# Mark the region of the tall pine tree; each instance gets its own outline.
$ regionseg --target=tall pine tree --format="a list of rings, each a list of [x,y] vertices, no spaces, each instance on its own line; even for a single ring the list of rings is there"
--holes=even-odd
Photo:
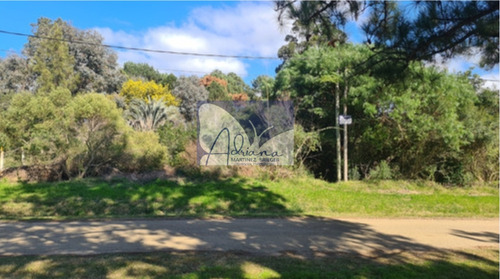
[[[63,39],[63,32],[59,22],[56,21],[49,29],[46,37],[31,38],[34,40],[40,40],[39,46],[36,50],[35,55],[31,58],[30,65],[33,72],[37,74],[37,87],[39,92],[49,92],[59,87],[68,89],[74,92],[78,80],[78,76],[74,71],[74,59],[69,53],[68,44]]]

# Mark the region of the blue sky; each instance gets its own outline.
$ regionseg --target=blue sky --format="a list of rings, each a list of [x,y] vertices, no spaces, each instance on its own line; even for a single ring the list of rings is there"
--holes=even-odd
[[[172,1],[168,2],[0,2],[0,30],[4,30],[31,34],[31,23],[35,23],[39,17],[60,18],[70,22],[79,29],[94,29],[101,33],[108,44],[124,46],[179,51],[233,55],[266,56],[276,57],[277,51],[284,43],[284,38],[289,27],[280,27],[277,22],[272,2]],[[276,60],[259,60],[216,58],[155,54],[131,51],[117,51],[120,64],[129,61],[147,63],[164,72],[172,72],[177,75],[202,75],[217,68],[225,72],[234,72],[242,76],[248,84],[258,75],[263,74],[274,76],[276,67],[280,62]],[[0,34],[0,57],[5,56],[11,51],[20,52],[27,39],[22,37]],[[478,57],[459,57],[442,65],[451,71],[463,71],[475,66]],[[351,23],[346,26],[345,30],[353,42],[361,42],[364,38],[357,24]],[[498,66],[489,72],[477,68],[476,72],[487,79],[498,79]]]

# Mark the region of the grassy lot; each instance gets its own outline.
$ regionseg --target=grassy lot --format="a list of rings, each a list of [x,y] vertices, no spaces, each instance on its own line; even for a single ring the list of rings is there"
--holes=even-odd
[[[206,180],[196,180],[156,181],[145,183],[136,183],[125,180],[106,181],[89,179],[55,183],[40,183],[36,184],[0,182],[0,219],[58,219],[116,217],[203,217],[226,216],[276,216],[309,215],[331,217],[483,217],[498,217],[499,209],[498,187],[484,186],[462,188],[456,187],[448,188],[435,184],[401,181],[330,183],[308,177],[274,180],[260,180],[248,178],[237,178]]]
[[[489,278],[498,278],[499,274],[498,250],[485,249],[416,253],[407,252],[381,257],[366,257],[340,254],[317,256],[313,258],[303,258],[297,255],[289,254],[279,256],[262,256],[240,253],[218,252],[164,252],[129,254],[114,254],[91,256],[34,256],[0,257],[0,278],[187,278],[191,279],[200,278],[327,278]]]

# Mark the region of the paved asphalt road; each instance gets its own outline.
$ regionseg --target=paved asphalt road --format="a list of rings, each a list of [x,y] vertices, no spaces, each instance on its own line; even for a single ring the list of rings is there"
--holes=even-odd
[[[404,250],[421,251],[429,251],[443,248],[454,249],[484,246],[499,246],[499,219],[348,219],[296,218],[286,219],[231,219],[209,220],[125,220],[99,221],[51,222],[0,222],[0,255],[45,254],[91,254],[125,252],[140,252],[166,250],[239,251],[268,254],[279,254],[285,252],[304,254],[327,252],[345,252],[359,254],[390,253]]]

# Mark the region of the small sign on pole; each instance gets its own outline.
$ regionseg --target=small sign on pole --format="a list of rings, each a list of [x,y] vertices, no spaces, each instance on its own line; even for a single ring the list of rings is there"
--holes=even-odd
[[[339,124],[342,125],[348,125],[352,124],[352,117],[349,115],[339,115]]]

